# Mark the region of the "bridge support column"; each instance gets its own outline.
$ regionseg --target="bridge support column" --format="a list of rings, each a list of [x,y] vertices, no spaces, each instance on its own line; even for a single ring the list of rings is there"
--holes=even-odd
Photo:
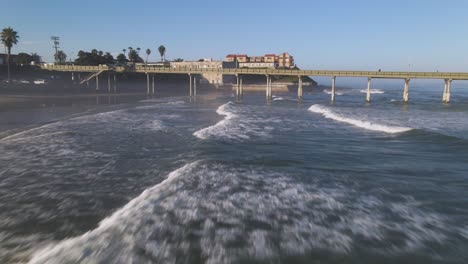
[[[72,70],[72,74],[71,79],[73,83],[74,81],[74,72]]]
[[[118,92],[117,91],[117,85],[116,74],[113,75],[114,83],[114,88],[113,86],[114,89],[114,93]]]
[[[195,74],[193,77],[194,86],[193,95],[196,96],[197,94],[197,79]]]
[[[239,93],[242,98],[243,95],[243,79],[241,75],[240,78],[240,82]]]
[[[448,79],[445,79],[444,91],[442,100],[444,103],[448,103],[450,102],[451,88],[451,84],[452,80]]]
[[[332,80],[331,95],[331,102],[334,102],[335,100],[335,88],[336,76],[332,76]]]
[[[150,95],[150,80],[149,75],[147,72],[146,75],[147,79],[146,77],[147,81],[146,79],[147,82],[147,95]]]
[[[403,96],[403,102],[406,103],[408,102],[409,98],[409,85],[410,79],[405,79],[405,82]]]
[[[192,77],[190,73],[189,76],[189,93],[190,97],[194,96],[191,94],[193,93],[192,88]]]
[[[82,73],[78,72],[78,81],[81,81],[81,74]]]
[[[303,94],[302,81],[302,76],[298,76],[298,98],[299,100],[302,99]]]
[[[367,87],[366,98],[366,102],[368,102],[368,104],[371,100],[371,95],[370,91],[371,87],[371,79],[370,77],[368,78]]]
[[[99,75],[96,75],[96,90],[99,90]]]
[[[240,88],[240,83],[239,76],[240,75],[236,74],[236,96],[239,97],[240,91],[239,92]]]
[[[108,93],[111,93],[111,80],[110,75],[112,74],[108,73]]]
[[[267,75],[266,74],[267,79],[266,94],[267,99],[271,99],[272,95],[272,85],[271,87],[272,83],[271,76]]]
[[[153,73],[152,78],[152,95],[155,95],[155,76]]]

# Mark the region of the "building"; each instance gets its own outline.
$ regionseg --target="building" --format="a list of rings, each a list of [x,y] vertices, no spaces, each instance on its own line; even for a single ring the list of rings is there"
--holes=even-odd
[[[276,63],[272,62],[254,62],[250,61],[252,62],[240,63],[239,64],[239,68],[276,68]]]
[[[264,62],[275,63],[276,61],[276,55],[274,54],[265,54],[264,57]]]
[[[271,54],[266,54],[263,56],[254,56],[250,57],[244,54],[227,54],[225,61],[228,62],[233,62],[237,61],[239,63],[239,67],[258,68],[269,68],[273,67],[274,68],[278,67],[289,68],[295,67],[294,58],[288,53],[285,52],[279,55]]]
[[[6,65],[7,63],[7,56],[9,56],[5,53],[0,53],[0,65]],[[10,55],[10,60],[11,64],[15,64],[17,60],[17,55],[13,54]]]
[[[231,62],[215,61],[211,59],[203,59],[205,60],[195,61],[171,62],[170,61],[170,66],[174,68],[180,68],[201,69],[214,69],[231,68],[235,68],[235,63]],[[199,79],[201,84],[205,84],[222,85],[226,83],[231,83],[232,76],[223,76],[222,74],[214,73],[208,73],[206,74],[202,74],[203,79]]]
[[[226,57],[225,61],[228,62],[234,62],[236,59],[236,55],[234,54],[228,54]]]
[[[278,54],[278,59],[277,64],[278,62],[278,67],[291,68],[295,66],[294,61],[294,57],[287,53],[283,53],[279,55]]]

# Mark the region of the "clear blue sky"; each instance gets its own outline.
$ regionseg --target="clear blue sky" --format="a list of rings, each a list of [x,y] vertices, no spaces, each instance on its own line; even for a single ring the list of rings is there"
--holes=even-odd
[[[183,58],[187,60],[211,57],[218,60],[229,53],[246,53],[250,55],[261,55],[267,53],[289,52],[294,56],[299,67],[308,69],[407,70],[411,64],[411,70],[428,71],[468,71],[468,1],[396,0],[379,1],[375,0],[285,1],[260,1],[250,0],[226,1],[216,0],[184,1],[179,0],[163,1],[116,1],[85,0],[71,1],[1,0],[0,28],[10,26],[19,32],[21,42],[13,48],[13,52],[36,52],[49,62],[52,58],[53,52],[50,36],[60,36],[62,49],[69,55],[76,56],[78,50],[90,50],[94,48],[116,54],[128,46],[153,49],[150,60],[158,60],[157,47],[162,44],[166,45],[168,59]]]

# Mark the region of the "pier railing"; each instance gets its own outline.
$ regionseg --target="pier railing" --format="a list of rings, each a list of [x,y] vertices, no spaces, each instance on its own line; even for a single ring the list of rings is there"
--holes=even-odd
[[[401,79],[405,81],[403,93],[403,101],[407,103],[409,92],[409,83],[411,79],[440,79],[444,80],[445,84],[443,92],[442,101],[446,103],[450,102],[451,84],[453,80],[468,80],[468,73],[464,72],[431,72],[365,71],[316,70],[279,69],[269,68],[258,69],[252,68],[210,68],[188,67],[165,67],[150,65],[128,65],[124,66],[112,65],[86,66],[70,65],[41,65],[42,69],[54,71],[77,72],[83,72],[96,73],[96,86],[99,87],[98,77],[101,72],[128,72],[145,73],[147,81],[147,91],[150,95],[150,75],[152,75],[152,90],[154,95],[154,74],[188,74],[190,82],[190,96],[196,94],[196,75],[209,74],[235,75],[237,79],[236,92],[237,96],[242,96],[242,76],[249,75],[266,75],[266,92],[267,98],[271,98],[271,76],[327,76],[331,77],[332,82],[331,91],[331,101],[335,101],[335,82],[337,77],[364,77],[368,79],[367,86],[366,101],[370,102],[371,80],[376,78]],[[302,98],[302,78],[298,78],[298,97]],[[108,83],[110,91],[110,75],[108,75]],[[116,80],[114,74],[114,81]]]

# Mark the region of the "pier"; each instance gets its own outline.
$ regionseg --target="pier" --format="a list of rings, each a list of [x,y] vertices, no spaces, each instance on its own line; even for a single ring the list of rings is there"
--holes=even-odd
[[[242,76],[247,75],[261,75],[266,76],[266,82],[265,89],[267,99],[271,99],[272,95],[271,76],[296,76],[299,78],[298,83],[298,99],[301,99],[303,94],[301,77],[306,76],[329,76],[331,79],[331,101],[335,102],[336,80],[339,77],[356,77],[367,78],[367,89],[365,101],[371,102],[371,79],[400,79],[404,80],[403,94],[402,99],[405,103],[409,101],[409,84],[412,79],[439,79],[444,80],[445,84],[442,93],[442,102],[449,103],[451,95],[451,82],[457,80],[468,80],[468,73],[462,72],[399,72],[371,71],[317,70],[274,69],[236,68],[202,68],[180,67],[163,67],[139,65],[137,66],[109,66],[105,65],[97,66],[53,65],[43,65],[40,67],[44,70],[67,72],[76,73],[87,73],[90,75],[79,82],[82,83],[86,82],[93,78],[96,78],[96,89],[99,89],[99,75],[107,71],[108,75],[108,90],[111,90],[110,74],[114,72],[114,91],[116,91],[116,82],[115,73],[131,72],[138,73],[143,73],[147,75],[147,93],[155,95],[155,91],[154,74],[187,74],[189,77],[189,96],[196,96],[197,80],[197,76],[201,74],[213,74],[232,75],[236,76],[236,96],[243,96],[242,80]],[[150,90],[150,74],[152,77],[152,85]]]

